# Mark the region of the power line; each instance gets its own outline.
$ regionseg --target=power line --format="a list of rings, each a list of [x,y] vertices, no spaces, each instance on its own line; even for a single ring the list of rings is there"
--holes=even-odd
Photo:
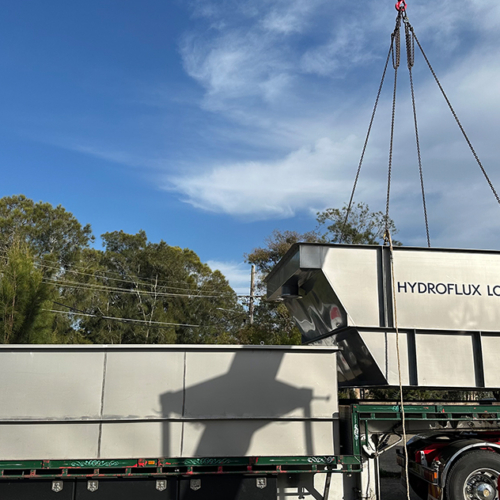
[[[199,328],[201,325],[174,323],[152,321],[127,318],[123,318],[108,316],[79,312],[68,311],[64,311],[49,309],[43,309],[44,311],[49,312],[55,313],[89,317],[104,319],[109,320],[113,320],[125,323],[137,323],[145,325],[164,326],[171,326],[190,327]]]
[[[112,271],[105,271],[103,270],[99,271],[99,274],[93,273],[88,273],[80,271],[73,269],[66,269],[65,272],[98,278],[132,284],[136,285],[151,286],[153,285],[149,283],[142,283],[139,281],[128,280],[121,278],[114,278],[106,275],[106,273],[113,274],[119,274]],[[174,289],[182,291],[189,290],[193,290],[193,288],[187,287],[173,287],[168,285],[162,284],[166,282],[162,280],[155,282],[164,288]],[[35,265],[46,268],[51,269],[57,270],[61,270],[61,268],[57,266],[52,266],[45,264],[35,263]],[[202,291],[207,291],[216,290],[216,288],[209,287]],[[139,279],[142,279],[154,281],[154,278],[145,278],[143,277]],[[184,283],[189,284],[187,282],[171,281],[173,283]],[[195,291],[200,289],[198,287]]]
[[[118,272],[100,270],[99,274],[80,271],[73,269],[64,269],[65,273],[70,273],[102,279],[131,284],[137,287],[138,285],[151,287],[152,283],[146,283],[138,281],[127,280],[122,278],[113,278],[105,274],[113,274],[118,275]],[[167,283],[162,280],[156,280],[152,278],[141,277],[130,275],[139,279],[154,281],[161,287],[173,290],[184,291],[202,292],[204,293],[217,292],[218,288],[200,286],[193,288],[189,287],[189,283],[185,281],[168,281],[169,283],[186,284],[188,287],[174,287],[163,283]],[[159,292],[140,290],[141,293],[145,294],[171,296],[201,297],[205,298],[228,297],[232,296],[233,292],[220,293],[216,295],[200,295],[199,293],[185,294],[177,294],[166,292]],[[34,261],[34,265],[44,268],[60,271],[63,269],[59,266],[53,266]],[[88,288],[95,286],[89,283],[75,282],[71,282]],[[115,287],[114,290],[126,290],[124,289]],[[108,285],[99,285],[95,285],[104,287]],[[132,292],[137,294],[137,291]],[[241,296],[241,294],[235,294]]]
[[[42,281],[48,284],[58,285],[69,288],[95,290],[107,292],[106,291],[115,293],[150,296],[161,297],[177,297],[200,298],[217,298],[224,297],[225,295],[222,294],[216,295],[186,294],[180,294],[169,292],[158,292],[134,289],[127,289],[116,287],[112,287],[104,285],[84,283],[66,280],[59,280],[47,278],[43,278]],[[229,293],[226,297],[229,297]]]

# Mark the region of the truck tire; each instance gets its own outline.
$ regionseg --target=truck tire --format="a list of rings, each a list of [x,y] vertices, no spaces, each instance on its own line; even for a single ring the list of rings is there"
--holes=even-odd
[[[452,467],[446,480],[445,495],[446,500],[476,500],[480,499],[489,500],[493,500],[498,499],[497,484],[500,473],[500,455],[490,451],[481,450],[468,453],[461,457]]]

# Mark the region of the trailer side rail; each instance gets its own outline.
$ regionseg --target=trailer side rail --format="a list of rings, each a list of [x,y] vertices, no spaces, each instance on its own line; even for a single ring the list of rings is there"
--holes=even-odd
[[[163,458],[131,460],[69,460],[57,461],[51,460],[0,462],[0,479],[29,478],[37,478],[106,477],[122,477],[169,476],[211,474],[277,474],[284,473],[288,474],[299,473],[350,473],[362,471],[361,457],[351,456],[311,456],[309,457],[257,457],[197,458]]]

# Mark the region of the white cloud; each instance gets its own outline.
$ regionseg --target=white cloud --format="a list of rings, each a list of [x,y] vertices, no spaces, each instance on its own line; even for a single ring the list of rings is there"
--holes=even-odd
[[[249,294],[250,282],[250,265],[240,262],[228,261],[230,262],[216,261],[212,260],[207,262],[208,266],[213,270],[219,270],[228,280],[232,288],[239,294]]]
[[[168,188],[183,193],[186,201],[199,208],[246,218],[265,218],[290,217],[301,211],[307,213],[311,207],[340,206],[348,199],[363,140],[361,134],[367,125],[370,110],[365,100],[364,106],[352,108],[352,116],[330,129],[330,137],[324,137],[294,150],[277,159],[206,165],[202,172],[169,179]],[[444,246],[491,246],[500,244],[500,217],[495,217],[496,205],[492,194],[452,117],[434,81],[417,74],[420,83],[417,88],[420,136],[433,244]],[[440,78],[493,181],[500,190],[500,172],[497,166],[496,124],[500,115],[500,102],[496,95],[496,86],[484,83],[498,81],[500,74],[495,57],[488,52],[478,51],[459,61]],[[412,115],[407,84],[404,79],[400,82],[394,155],[391,212],[407,243],[425,244]],[[385,200],[389,118],[391,95],[385,95],[380,104],[380,109],[369,145],[356,198],[369,203],[372,209],[385,209]],[[360,135],[341,136],[348,130],[356,130]],[[312,135],[326,131],[324,122]],[[294,126],[300,127],[300,119]]]
[[[243,36],[238,33],[229,33],[209,44],[195,37],[186,37],[181,48],[184,59],[184,66],[189,75],[198,81],[206,90],[205,104],[208,109],[218,110],[230,105],[229,101],[270,95],[268,88],[275,82],[281,82],[281,88],[286,79],[286,67],[267,45],[266,40],[253,37],[249,35]]]
[[[76,143],[66,147],[108,160],[158,171],[159,185],[199,209],[250,219],[286,218],[299,214],[314,215],[316,207],[341,206],[349,197],[384,60],[387,53],[395,11],[381,0],[364,3],[361,10],[348,0],[192,0],[193,24],[180,42],[179,49],[185,71],[199,86],[203,97],[198,103],[190,93],[185,107],[199,105],[197,117],[216,116],[207,128],[202,122],[186,149],[175,156],[179,161],[152,158],[118,147]],[[410,3],[407,13],[484,165],[495,185],[500,190],[497,131],[500,103],[496,82],[500,80],[499,42],[500,4],[485,4],[477,0],[445,0],[439,3],[424,0]],[[423,161],[433,242],[438,245],[485,246],[500,245],[500,218],[492,195],[417,50],[414,73]],[[400,73],[394,156],[391,212],[405,242],[423,244],[424,239],[406,62],[403,57]],[[384,209],[391,100],[392,71],[390,67],[355,199],[369,203],[373,210]],[[238,273],[240,264],[215,263],[225,267],[224,274]]]
[[[344,202],[352,181],[352,167],[357,161],[361,142],[352,136],[336,143],[327,138],[320,139],[311,147],[304,147],[277,161],[259,162],[246,162],[217,167],[196,176],[170,178],[171,187],[187,196],[186,201],[199,208],[217,212],[224,212],[253,219],[291,217],[299,210],[306,210],[309,206],[317,204],[340,204]]]
[[[337,27],[332,34],[331,38],[325,43],[307,50],[302,56],[300,62],[300,66],[303,71],[307,73],[313,73],[322,76],[330,76],[338,78],[344,77],[349,70],[358,65],[374,58],[372,48],[368,42],[370,33],[366,33],[359,24],[351,23],[346,23]]]
[[[285,34],[299,33],[304,31],[309,24],[310,16],[317,9],[325,4],[325,0],[293,0],[287,1],[276,2],[266,13],[262,21],[262,25],[267,31]]]

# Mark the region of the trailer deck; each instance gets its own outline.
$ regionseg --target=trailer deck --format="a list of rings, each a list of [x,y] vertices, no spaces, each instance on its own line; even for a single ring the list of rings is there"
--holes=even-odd
[[[50,460],[0,461],[0,479],[26,478],[35,479],[98,477],[153,477],[186,476],[213,474],[233,474],[266,475],[305,473],[352,473],[361,472],[363,465],[362,446],[370,446],[369,437],[374,434],[397,433],[402,421],[401,406],[396,402],[377,403],[360,402],[356,404],[340,406],[344,416],[351,415],[344,423],[350,427],[349,431],[350,442],[345,445],[352,451],[349,455],[313,456],[215,457],[128,459],[80,459],[76,457],[72,460]],[[465,424],[461,430],[491,431],[493,426],[500,423],[500,404],[454,403],[419,403],[404,404],[406,425],[408,432],[422,432],[440,429],[444,431],[455,432],[459,429],[458,424]]]

